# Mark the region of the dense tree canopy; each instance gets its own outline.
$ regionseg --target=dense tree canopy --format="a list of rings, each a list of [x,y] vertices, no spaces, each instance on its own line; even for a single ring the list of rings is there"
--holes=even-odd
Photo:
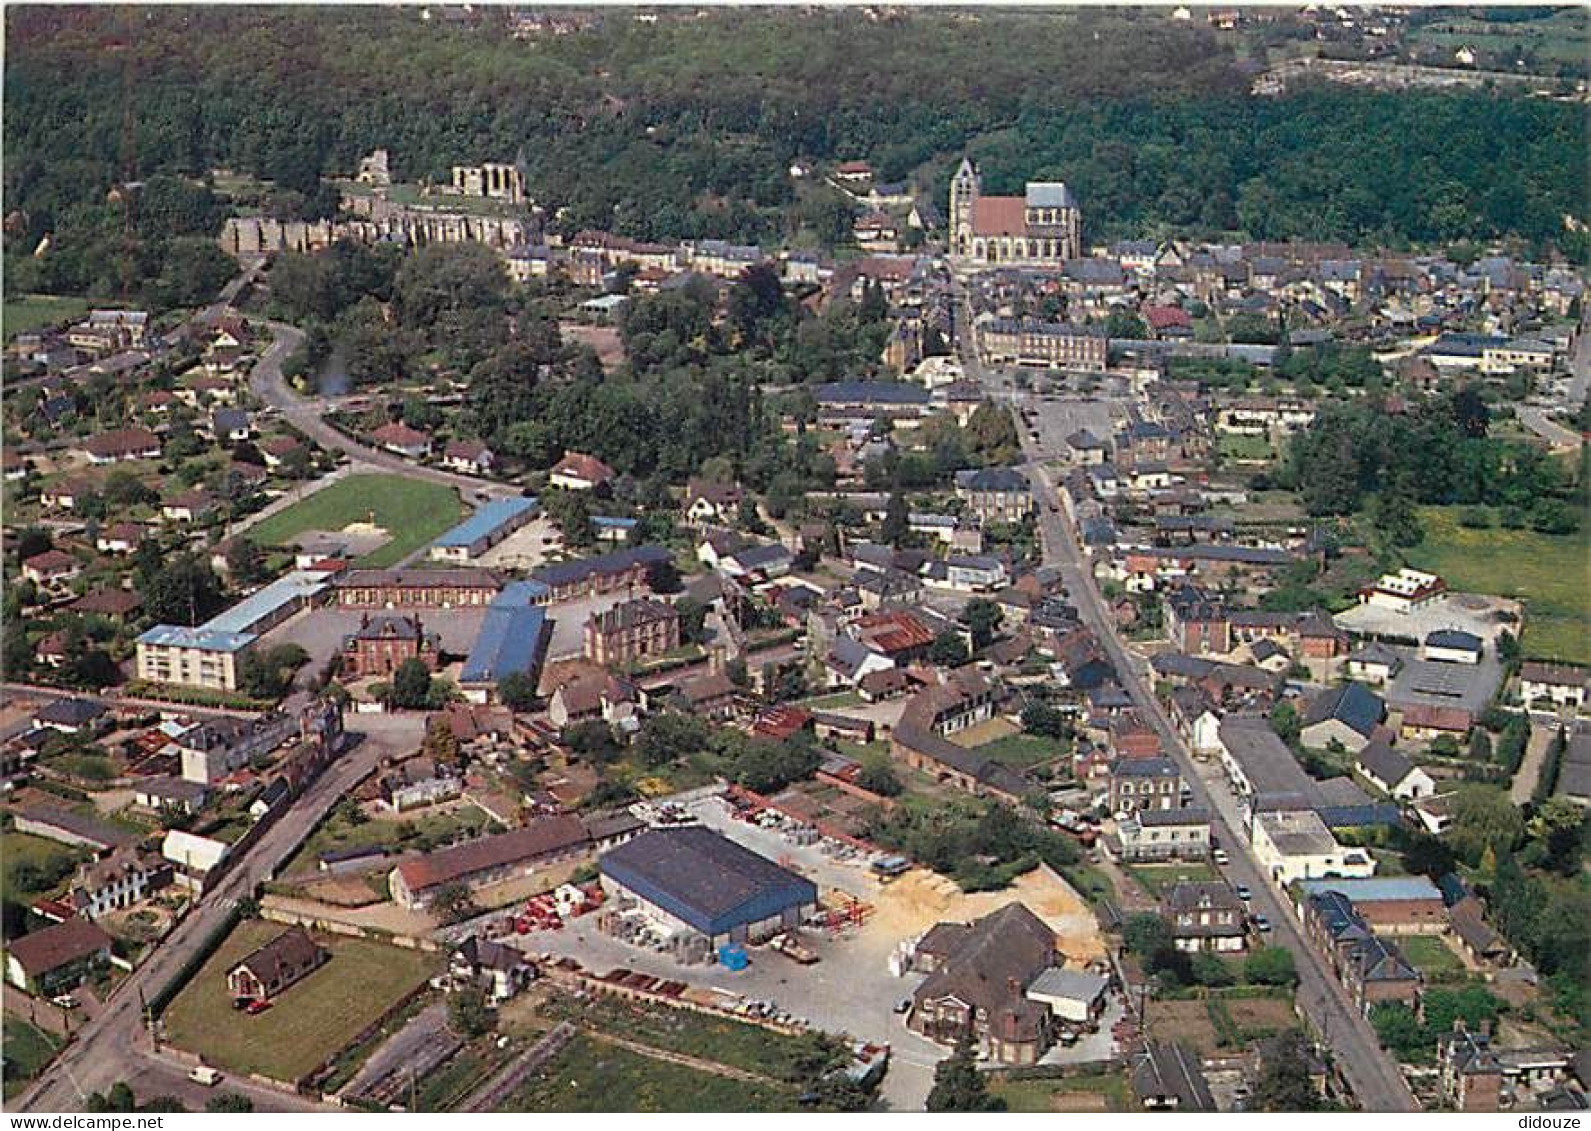
[[[569,230],[595,226],[638,238],[843,239],[845,220],[823,196],[800,197],[786,171],[792,160],[869,158],[884,180],[916,175],[940,197],[957,155],[966,150],[982,163],[990,192],[1014,190],[1024,178],[1063,178],[1079,192],[1093,235],[1240,230],[1256,238],[1325,238],[1396,244],[1519,234],[1532,241],[1565,240],[1564,215],[1585,219],[1584,118],[1576,105],[1491,91],[1386,92],[1324,87],[1273,98],[1253,97],[1234,51],[1238,39],[1149,11],[982,12],[976,21],[923,12],[870,21],[858,12],[719,11],[704,19],[639,24],[611,14],[591,31],[523,44],[492,14],[477,28],[420,24],[413,9],[35,9],[9,13],[5,191],[27,245],[55,232],[59,253],[38,261],[8,255],[7,272],[60,289],[104,288],[134,259],[96,254],[122,226],[123,206],[104,195],[116,181],[144,178],[140,250],[165,258],[160,242],[211,232],[219,218],[200,188],[153,179],[230,167],[275,181],[267,210],[324,216],[334,199],[317,178],[354,169],[359,155],[386,146],[400,180],[444,179],[453,162],[523,158],[535,194]],[[748,306],[736,320],[743,331],[774,312]]]

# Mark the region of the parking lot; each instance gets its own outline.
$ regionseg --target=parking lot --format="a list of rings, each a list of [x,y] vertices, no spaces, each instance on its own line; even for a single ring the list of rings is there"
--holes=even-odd
[[[1444,629],[1457,629],[1474,634],[1491,644],[1502,630],[1509,629],[1518,634],[1519,602],[1483,595],[1454,593],[1437,599],[1426,606],[1404,613],[1369,604],[1362,604],[1335,615],[1334,620],[1342,628],[1354,635],[1420,641],[1431,632]]]
[[[261,642],[265,648],[291,643],[299,644],[310,656],[309,671],[316,670],[340,650],[345,637],[357,631],[364,616],[396,615],[419,616],[424,631],[438,633],[443,651],[455,655],[467,655],[478,636],[485,612],[482,608],[417,610],[413,609],[371,610],[342,609],[328,606],[299,612],[264,635]]]
[[[551,552],[562,546],[562,540],[555,524],[545,516],[540,516],[508,535],[503,541],[486,550],[474,564],[483,568],[531,570],[541,566]]]

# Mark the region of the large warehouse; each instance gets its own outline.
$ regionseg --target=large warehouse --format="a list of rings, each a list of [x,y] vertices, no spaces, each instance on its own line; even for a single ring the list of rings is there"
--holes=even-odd
[[[758,940],[799,925],[805,911],[816,906],[818,893],[815,884],[703,826],[651,830],[608,852],[599,862],[602,885],[617,906],[634,905],[663,933],[675,936],[694,935],[712,946]]]

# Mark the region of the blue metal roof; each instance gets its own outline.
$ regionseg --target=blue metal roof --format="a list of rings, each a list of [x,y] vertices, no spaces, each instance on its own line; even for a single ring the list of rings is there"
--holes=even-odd
[[[316,596],[326,588],[331,574],[323,570],[295,570],[267,585],[199,627],[203,630],[218,633],[248,634],[257,625],[277,613],[283,606]]]
[[[534,514],[539,505],[538,500],[532,497],[513,497],[504,499],[495,499],[484,504],[471,516],[438,538],[434,545],[446,547],[466,547],[494,533],[507,524],[527,513]]]
[[[258,639],[254,634],[217,631],[204,627],[196,628],[165,624],[153,626],[138,638],[138,643],[156,646],[193,648],[208,651],[228,653],[241,651]]]
[[[480,631],[461,672],[460,682],[467,684],[494,683],[514,672],[532,673],[539,664],[547,643],[547,620],[545,610],[529,602],[529,594],[517,590],[505,603],[499,595],[488,609]]]

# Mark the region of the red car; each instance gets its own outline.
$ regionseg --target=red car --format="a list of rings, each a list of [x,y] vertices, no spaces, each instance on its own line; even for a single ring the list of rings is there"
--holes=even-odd
[[[245,1008],[245,1012],[250,1015],[257,1015],[271,1008],[273,1004],[272,1000],[263,998],[251,1000]]]

